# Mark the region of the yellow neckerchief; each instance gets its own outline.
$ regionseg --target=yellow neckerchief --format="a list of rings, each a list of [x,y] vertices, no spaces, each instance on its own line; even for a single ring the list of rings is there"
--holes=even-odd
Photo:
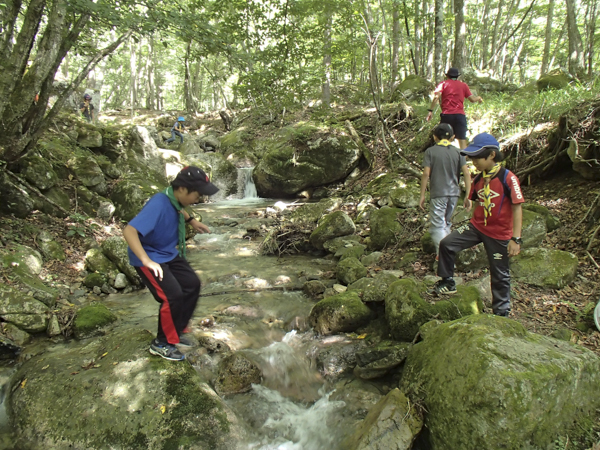
[[[491,194],[489,185],[491,180],[499,171],[501,167],[500,163],[496,163],[489,171],[482,171],[482,177],[484,181],[484,187],[483,191],[484,203],[483,205],[484,209],[484,226],[487,226],[487,218],[491,216],[492,212],[491,201]]]
[[[450,146],[451,144],[452,143],[445,139],[440,140],[437,144],[437,145],[444,146]]]

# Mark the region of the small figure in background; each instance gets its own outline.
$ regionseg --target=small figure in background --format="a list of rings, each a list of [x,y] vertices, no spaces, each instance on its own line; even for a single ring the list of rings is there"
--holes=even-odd
[[[95,117],[94,116],[94,107],[91,103],[92,97],[86,93],[83,97],[83,102],[78,106],[81,112],[83,117],[89,122],[93,122]]]
[[[183,132],[185,131],[185,126],[184,124],[185,118],[181,116],[177,119],[171,130],[171,138],[167,139],[166,142],[169,143],[173,142],[177,136],[181,137],[180,138],[180,143],[183,143],[184,141],[182,133]]]

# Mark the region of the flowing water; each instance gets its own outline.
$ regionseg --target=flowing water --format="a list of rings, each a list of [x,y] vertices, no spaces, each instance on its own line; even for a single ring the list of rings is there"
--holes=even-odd
[[[341,413],[347,406],[343,401],[330,399],[334,389],[323,380],[311,355],[323,343],[310,331],[298,332],[296,324],[305,321],[314,302],[303,295],[299,288],[304,280],[335,268],[334,261],[305,255],[278,257],[260,256],[260,240],[247,230],[256,230],[266,221],[255,214],[273,203],[256,198],[199,205],[193,209],[211,229],[211,234],[196,235],[189,245],[188,259],[202,281],[202,291],[191,327],[195,333],[205,333],[225,343],[234,351],[242,352],[261,367],[264,380],[247,393],[226,396],[225,401],[248,426],[250,439],[245,445],[248,449],[313,450],[336,450],[343,435],[348,432],[340,421]],[[125,295],[111,295],[104,302],[121,317],[118,327],[143,326],[154,333],[156,326],[158,306],[146,289]],[[216,361],[209,361],[213,356],[206,354],[195,367],[203,374],[203,367],[215,367]],[[0,435],[3,424],[4,410],[0,406]],[[8,377],[10,373],[8,368],[1,376]],[[214,322],[210,329],[201,325]]]

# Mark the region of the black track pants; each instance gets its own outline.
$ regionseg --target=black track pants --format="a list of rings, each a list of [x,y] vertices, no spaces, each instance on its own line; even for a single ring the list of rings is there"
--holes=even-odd
[[[179,337],[188,324],[194,312],[199,296],[201,285],[200,280],[187,261],[178,255],[176,258],[169,262],[161,264],[164,279],[160,280],[155,276],[153,271],[145,267],[134,267],[154,297],[160,304],[158,319],[158,325],[157,340],[174,344],[179,343]]]
[[[508,248],[508,240],[500,240],[494,239],[482,233],[469,223],[457,229],[440,241],[438,271],[438,276],[445,278],[454,276],[454,265],[456,254],[460,251],[469,248],[482,242],[486,251],[490,267],[492,298],[492,308],[494,313],[504,313],[510,311],[510,278]]]

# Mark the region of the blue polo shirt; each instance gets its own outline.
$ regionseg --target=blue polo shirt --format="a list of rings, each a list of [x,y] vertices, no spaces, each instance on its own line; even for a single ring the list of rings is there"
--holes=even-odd
[[[177,243],[178,245],[178,235],[179,215],[167,196],[163,193],[157,193],[146,203],[141,211],[129,223],[132,227],[136,229],[142,245],[151,260],[159,264],[168,262],[174,259],[178,254]],[[129,261],[132,266],[142,267],[143,265],[139,258],[128,248]]]

